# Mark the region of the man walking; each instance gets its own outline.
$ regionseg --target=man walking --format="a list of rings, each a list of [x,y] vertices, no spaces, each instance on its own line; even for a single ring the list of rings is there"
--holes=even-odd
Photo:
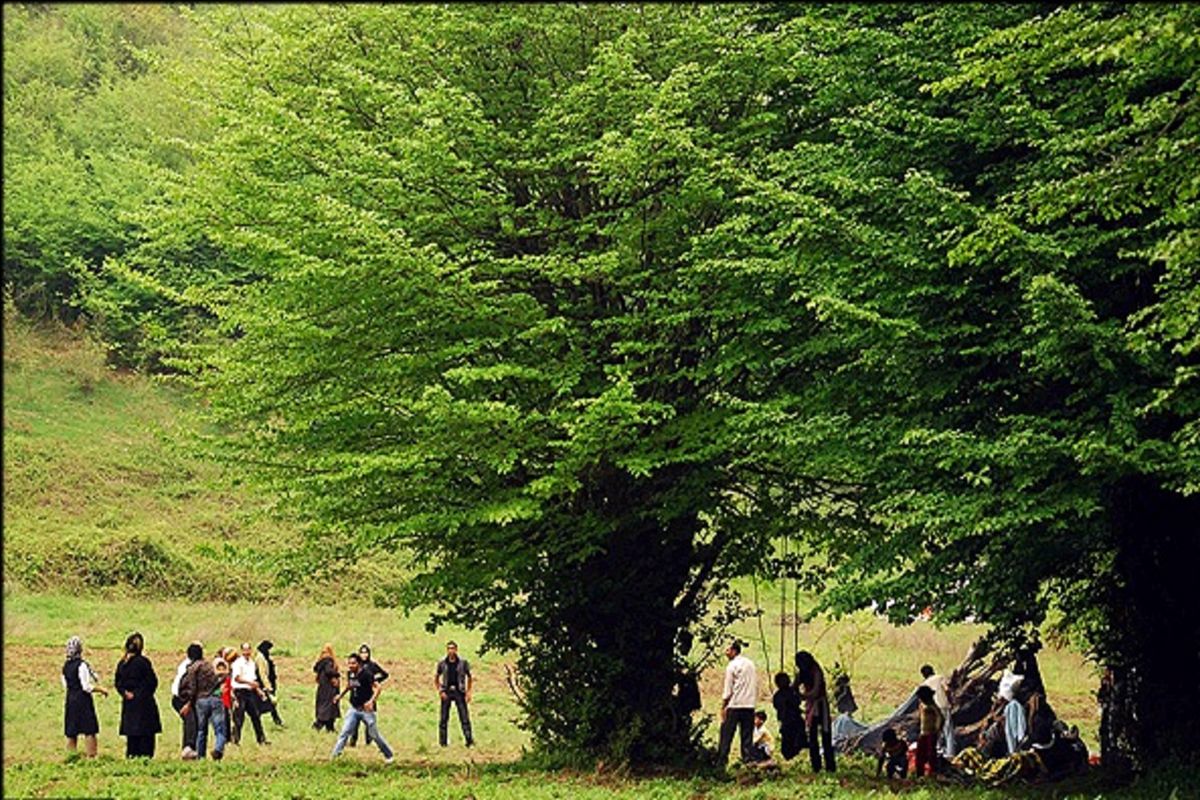
[[[468,708],[472,695],[473,680],[468,662],[459,657],[456,643],[450,640],[447,644],[447,656],[439,661],[436,668],[435,683],[440,695],[441,703],[439,726],[439,743],[444,748],[448,743],[448,730],[450,707],[453,702],[457,710],[466,746],[473,747],[473,739]]]
[[[723,769],[727,763],[735,729],[739,732],[742,763],[750,763],[754,721],[754,713],[758,689],[756,669],[752,661],[741,654],[741,643],[735,639],[725,651],[728,660],[724,680],[721,710],[721,722],[717,760],[718,766]]]
[[[374,741],[383,755],[386,763],[391,764],[393,760],[393,753],[377,727],[376,710],[376,702],[382,687],[372,674],[363,669],[362,662],[358,653],[351,653],[347,658],[347,673],[353,679],[350,686],[342,691],[333,702],[335,706],[345,694],[350,693],[350,709],[346,715],[342,729],[331,753],[331,760],[339,757],[352,733],[356,730],[360,721],[366,725],[368,739]]]
[[[373,660],[371,650],[367,643],[362,643],[358,651],[360,667],[358,676],[349,676],[349,688],[353,688],[357,681],[365,678],[369,682],[374,681],[381,684],[388,679],[389,674],[377,661]],[[357,726],[349,739],[349,745],[354,748],[357,744],[358,732]],[[368,747],[372,742],[371,735],[368,731],[365,742]]]
[[[232,740],[236,744],[240,744],[241,733],[246,714],[250,716],[254,729],[258,745],[268,744],[262,726],[259,700],[264,693],[257,679],[257,669],[253,658],[251,646],[247,641],[241,644],[241,656],[235,660],[231,666],[232,689],[238,705],[234,713],[234,724]]]

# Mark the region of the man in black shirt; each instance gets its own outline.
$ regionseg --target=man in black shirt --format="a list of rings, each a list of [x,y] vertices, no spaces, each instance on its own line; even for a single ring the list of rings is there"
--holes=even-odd
[[[371,648],[364,642],[358,650],[359,659],[361,664],[361,674],[381,684],[389,678],[389,673],[377,662],[372,659]],[[354,748],[357,744],[358,732],[358,725],[350,737],[349,745]],[[372,741],[372,736],[369,731],[366,735],[366,745],[370,745]],[[351,678],[351,686],[356,682],[356,678]]]
[[[379,731],[376,722],[376,702],[382,687],[373,674],[365,670],[360,656],[356,653],[351,653],[347,658],[347,674],[351,679],[348,686],[333,700],[334,706],[349,692],[351,709],[347,712],[343,726],[330,758],[335,759],[340,755],[353,731],[355,731],[360,721],[365,723],[369,740],[373,740],[384,756],[386,763],[393,763],[393,752]]]
[[[458,656],[457,645],[453,640],[447,644],[447,656],[437,663],[435,683],[441,699],[441,708],[439,726],[439,744],[444,747],[448,745],[448,733],[449,711],[452,703],[456,706],[467,748],[474,745],[467,703],[471,702],[473,681],[468,662]]]

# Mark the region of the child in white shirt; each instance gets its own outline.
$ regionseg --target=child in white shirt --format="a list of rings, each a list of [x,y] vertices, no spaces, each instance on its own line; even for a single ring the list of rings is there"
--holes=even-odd
[[[766,726],[767,720],[767,714],[763,711],[756,711],[754,715],[754,727],[752,741],[750,763],[755,764],[763,764],[772,762],[772,737]]]

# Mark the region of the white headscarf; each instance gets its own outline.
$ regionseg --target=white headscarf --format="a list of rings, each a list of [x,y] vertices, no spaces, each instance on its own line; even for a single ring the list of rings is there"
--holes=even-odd
[[[65,648],[65,657],[67,661],[73,660],[81,657],[82,653],[82,639],[78,636],[72,636],[67,642]]]
[[[1014,699],[1016,689],[1022,681],[1024,676],[1015,674],[1006,668],[999,683],[999,693],[1002,698],[1009,701]]]

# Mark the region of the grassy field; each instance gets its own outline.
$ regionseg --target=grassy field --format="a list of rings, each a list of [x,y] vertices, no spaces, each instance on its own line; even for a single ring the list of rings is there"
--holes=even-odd
[[[107,589],[151,595],[275,601],[322,592],[321,586],[279,586],[272,556],[298,540],[298,530],[268,513],[270,499],[256,496],[238,483],[238,475],[203,460],[189,444],[201,425],[196,416],[198,404],[186,390],[163,381],[107,368],[103,349],[80,332],[54,325],[33,326],[4,309],[4,584],[36,590],[90,591]],[[400,558],[379,557],[343,572],[338,578],[383,586],[401,572]]]
[[[366,797],[452,798],[723,797],[767,798],[784,797],[841,798],[878,797],[898,792],[915,797],[1012,796],[938,785],[907,784],[889,787],[871,776],[873,765],[861,758],[844,759],[837,777],[811,776],[797,759],[774,777],[733,773],[728,780],[689,776],[636,777],[618,773],[543,772],[519,762],[529,739],[515,724],[517,709],[503,678],[510,654],[477,654],[478,636],[469,631],[447,629],[432,635],[423,630],[423,618],[349,603],[244,605],[12,592],[6,594],[4,614],[4,796],[210,797],[214,778],[236,791],[271,797],[319,798],[350,791]],[[166,686],[188,640],[198,637],[208,648],[266,637],[275,641],[284,729],[265,722],[270,745],[258,747],[248,729],[241,747],[231,747],[222,763],[185,763],[178,760],[180,725],[170,708]],[[92,763],[67,759],[61,733],[62,691],[58,683],[62,644],[73,632],[83,635],[88,659],[108,685],[125,635],[141,630],[162,684],[158,694],[165,727],[154,762],[133,765],[122,760],[124,741],[117,734],[120,707],[114,697],[98,698],[101,758]],[[310,729],[313,700],[311,666],[321,645],[328,640],[341,655],[366,640],[392,675],[381,701],[380,727],[397,753],[397,765],[385,766],[377,750],[360,745],[337,764],[326,763],[333,736]],[[826,629],[822,624],[801,627],[802,641],[815,642],[817,657],[836,658],[839,642],[863,640],[865,626],[876,633],[859,654],[856,666],[863,720],[890,710],[912,687],[911,673],[928,654],[956,659],[977,631],[966,627],[893,629],[876,621],[853,620]],[[437,699],[430,689],[433,667],[447,637],[455,637],[474,664],[479,686],[472,710],[478,746],[466,751],[453,718],[450,747],[442,750],[436,742]],[[1091,707],[1089,671],[1074,653],[1050,651],[1042,659],[1053,701],[1095,742],[1092,723],[1064,709]],[[1019,790],[1020,796],[1068,797],[1194,797],[1181,772],[1115,792],[1094,777],[1069,785]],[[706,713],[713,713],[719,691],[719,669],[711,669],[701,681]],[[768,703],[765,669],[761,697]]]

